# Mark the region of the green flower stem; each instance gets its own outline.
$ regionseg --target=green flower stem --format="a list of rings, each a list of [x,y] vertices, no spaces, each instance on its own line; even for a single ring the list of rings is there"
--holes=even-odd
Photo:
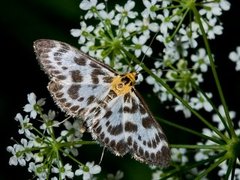
[[[184,165],[176,167],[175,169],[169,170],[167,174],[165,176],[161,177],[161,180],[169,179],[170,177],[174,177],[174,175],[183,174],[186,172],[189,172],[189,170],[200,166],[205,164],[208,163],[212,162],[220,157],[224,155],[225,152],[221,152],[223,153],[220,153],[214,156],[212,156],[207,159],[202,160],[197,162]]]
[[[222,140],[219,139],[215,137],[211,137],[198,132],[192,129],[190,129],[186,127],[182,126],[167,120],[160,118],[156,117],[157,121],[158,119],[159,121],[169,125],[176,128],[180,129],[184,131],[195,135],[200,137],[201,138],[210,140],[218,144],[222,144]]]
[[[191,145],[175,144],[171,144],[170,147],[173,148],[180,148],[195,149],[207,149],[218,150],[218,151],[222,150],[226,150],[226,146],[224,145]]]
[[[179,30],[185,18],[189,11],[188,7],[187,9],[182,9],[182,11],[186,10],[182,17],[181,21],[180,21],[174,31],[169,40],[172,40],[173,38]]]
[[[207,52],[210,62],[212,72],[219,95],[224,109],[224,111],[226,115],[228,125],[231,132],[231,135],[235,137],[238,136],[235,133],[233,125],[230,117],[228,108],[224,97],[223,93],[218,76],[216,71],[213,57],[211,51],[206,34],[201,21],[201,17],[196,7],[196,6],[192,5],[191,8],[195,16],[196,20],[199,25],[202,35],[203,39]]]
[[[68,142],[60,143],[59,146],[62,147],[69,147],[79,145],[94,145],[98,143],[95,141],[75,141],[73,142]]]
[[[141,64],[139,60],[134,56],[126,50],[124,49],[122,49],[127,56],[133,59],[133,61],[134,61],[142,67],[145,72],[146,72],[151,76],[158,82],[171,94],[177,99],[186,107],[197,117],[208,127],[214,131],[217,134],[226,142],[228,141],[228,138],[223,134],[215,127],[212,125],[202,116],[188,104],[189,103],[182,98],[174,91],[160,78],[149,69],[143,64]]]
[[[196,91],[202,92],[201,93],[207,100],[211,105],[214,110],[217,114],[224,126],[226,131],[227,131],[230,136],[231,134],[231,133],[228,126],[227,126],[226,122],[224,118],[220,113],[217,108],[211,100],[202,89],[193,82],[192,83],[192,84]]]
[[[229,158],[228,167],[228,168],[224,179],[227,180],[229,179],[230,175],[231,173],[231,176],[232,174],[231,179],[234,180],[234,176],[236,167],[235,168],[236,164],[236,159],[231,158],[230,160]]]
[[[84,164],[79,161],[74,157],[68,153],[64,151],[61,149],[59,151],[66,155],[68,157],[81,166],[86,166]]]

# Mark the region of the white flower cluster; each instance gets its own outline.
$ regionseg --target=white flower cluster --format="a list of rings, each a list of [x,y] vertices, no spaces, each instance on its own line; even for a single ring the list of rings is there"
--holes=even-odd
[[[172,165],[176,169],[160,169],[157,167],[153,167],[152,180],[160,180],[161,178],[168,179],[173,179],[176,177],[182,177],[182,179],[193,179],[203,172],[205,165],[214,166],[218,166],[217,173],[219,178],[225,178],[227,170],[229,172],[229,165],[228,156],[234,156],[234,154],[229,151],[235,152],[238,151],[240,141],[236,140],[240,135],[240,120],[236,120],[236,112],[232,111],[229,111],[229,115],[235,126],[236,126],[234,131],[236,135],[235,140],[232,139],[232,137],[229,137],[229,132],[227,132],[226,125],[223,124],[227,122],[227,118],[222,105],[218,106],[218,113],[212,115],[212,120],[218,128],[217,129],[221,135],[227,137],[224,139],[217,133],[211,129],[205,127],[202,131],[202,137],[206,137],[200,142],[197,142],[197,145],[192,145],[197,147],[198,145],[197,151],[189,149],[183,148],[171,148],[172,161]],[[232,173],[227,179],[240,179],[240,162],[237,158],[234,167],[234,176]],[[202,177],[199,179],[210,179],[207,177]],[[195,160],[196,166],[194,166],[194,161],[190,159],[192,158]],[[226,143],[223,142],[226,141]],[[199,164],[199,166],[196,165]]]
[[[195,20],[184,22],[191,10],[192,4],[196,1],[177,1],[161,0],[143,0],[136,8],[136,3],[132,0],[128,0],[125,4],[121,5],[117,4],[106,7],[107,2],[105,4],[96,0],[83,0],[80,4],[80,9],[85,13],[80,23],[80,29],[72,29],[71,33],[74,37],[78,37],[81,50],[89,54],[102,60],[116,69],[116,70],[124,72],[128,71],[128,65],[133,63],[128,61],[133,59],[133,55],[138,58],[141,56],[151,56],[153,52],[152,48],[146,44],[150,44],[156,35],[156,41],[153,45],[158,44],[159,48],[154,47],[155,51],[158,51],[160,57],[152,58],[154,66],[151,70],[159,77],[170,83],[177,92],[183,94],[185,101],[196,105],[192,108],[204,108],[205,110],[207,105],[203,106],[204,102],[197,103],[196,99],[187,95],[193,92],[193,81],[197,86],[204,81],[202,74],[207,72],[210,64],[208,56],[204,48],[199,45],[197,41],[202,34],[199,25]],[[215,1],[207,0],[196,3],[195,6],[199,8],[199,15],[201,15],[201,21],[208,39],[214,39],[217,35],[221,35],[223,28],[218,18],[223,12],[230,9],[230,3],[225,0]],[[190,117],[191,113],[177,100],[158,82],[152,76],[148,76],[145,81],[153,87],[153,92],[158,95],[159,99],[163,102],[168,101],[175,103],[175,110],[184,112],[186,117]],[[191,54],[189,53],[193,48],[197,50],[196,53]],[[196,98],[202,95],[196,94]]]
[[[73,124],[67,119],[63,121],[65,123],[60,123],[54,120],[56,112],[50,110],[47,115],[43,113],[43,106],[45,103],[45,99],[36,100],[36,96],[34,93],[28,94],[28,104],[24,106],[24,111],[28,114],[23,117],[19,112],[14,119],[21,125],[18,132],[20,136],[23,136],[18,143],[7,147],[7,151],[11,153],[13,157],[10,157],[9,164],[12,165],[28,166],[28,171],[35,174],[38,180],[53,179],[51,180],[60,179],[72,179],[74,175],[78,176],[82,175],[84,180],[89,180],[93,178],[93,175],[101,172],[101,167],[98,165],[94,165],[94,162],[88,162],[84,165],[75,158],[78,154],[78,149],[81,145],[82,139],[82,134],[79,129],[81,126],[81,121],[76,119]],[[79,163],[79,168],[74,171],[73,167],[68,163],[63,162],[61,156],[63,155],[69,157]],[[64,124],[64,129],[60,132],[58,138],[54,130],[54,126],[60,128],[60,124]]]
[[[199,142],[198,145],[206,146],[207,147],[209,146],[210,148],[202,149],[199,149],[196,153],[194,157],[196,161],[208,160],[214,157],[214,156],[217,157],[220,153],[224,152],[224,144],[221,151],[221,144],[214,142],[213,140],[223,141],[223,139],[215,132],[214,131],[207,128],[203,128],[202,133],[204,135],[212,138],[212,140],[209,139],[204,142]],[[217,123],[218,129],[223,135],[230,138],[227,131],[226,126],[222,122],[226,122],[226,118],[227,118],[222,105],[221,104],[218,108],[218,110],[219,114],[214,114],[212,117],[213,122]],[[240,137],[240,121],[236,119],[236,112],[230,110],[229,115],[230,117],[233,121],[236,126],[234,131],[237,137]],[[229,167],[229,162],[224,159],[223,162],[219,163],[220,170],[218,170],[218,176],[220,177],[224,177]],[[229,179],[240,179],[240,164],[239,160],[236,160],[236,163],[234,169],[234,177],[232,178],[230,174]],[[233,144],[234,143],[229,142],[228,146]],[[219,161],[215,160],[215,164]],[[234,147],[232,148],[238,148],[236,147],[238,146]],[[215,146],[215,149],[210,149],[214,148]],[[220,155],[219,160],[221,157]],[[226,155],[225,158],[227,159]],[[231,139],[228,140],[231,141]]]

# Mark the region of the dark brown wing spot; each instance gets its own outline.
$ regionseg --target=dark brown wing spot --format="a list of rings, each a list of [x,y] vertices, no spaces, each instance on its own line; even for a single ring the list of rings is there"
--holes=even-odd
[[[142,148],[139,148],[139,153],[142,157],[143,156],[144,152]]]
[[[124,95],[124,102],[129,103],[130,103],[131,98],[130,93],[128,93]]]
[[[105,75],[104,71],[103,71],[100,69],[95,69],[92,71],[92,75],[98,76],[99,75]]]
[[[113,98],[117,97],[117,93],[112,90],[109,91],[109,96],[111,96]]]
[[[145,108],[141,105],[140,106],[140,112],[141,114],[145,114],[146,112]]]
[[[99,137],[100,137],[101,141],[102,140],[106,137],[105,136],[104,132],[102,132]]]
[[[80,102],[82,102],[84,99],[84,97],[79,97],[78,100]]]
[[[60,74],[62,73],[58,70],[54,70],[50,71],[52,72],[52,74],[58,75],[56,74]]]
[[[153,148],[156,148],[157,144],[155,140],[152,140],[152,144]]]
[[[138,146],[136,142],[135,143],[134,141],[133,146],[134,151],[137,151],[138,150]]]
[[[89,96],[87,100],[87,105],[91,104],[95,99],[95,96]]]
[[[116,151],[122,155],[124,155],[127,151],[127,147],[126,143],[122,140],[118,142],[115,149],[118,150]]]
[[[152,146],[152,144],[149,140],[147,144],[150,149]]]
[[[58,51],[59,53],[63,53],[63,54],[68,52],[68,50],[64,49],[59,49]]]
[[[64,70],[65,70],[69,69],[65,66],[60,67]]]
[[[105,127],[108,127],[110,123],[109,121],[106,121],[105,125],[107,126]]]
[[[123,129],[122,124],[120,124],[116,126],[109,126],[107,130],[111,135],[118,135],[122,133],[123,131]]]
[[[109,144],[111,148],[112,147],[114,150],[115,148],[116,142],[114,141],[116,140],[111,140]]]
[[[56,92],[55,96],[58,98],[61,98],[64,94],[65,93],[58,91],[60,92]]]
[[[107,111],[105,115],[102,117],[107,119],[112,115],[112,111],[110,110],[108,111]]]
[[[142,123],[143,127],[147,129],[153,127],[151,126],[156,126],[155,121],[151,118],[148,116],[142,119]]]
[[[80,58],[75,57],[74,60],[75,63],[81,66],[85,66],[86,64],[86,59],[83,57],[78,57]]]
[[[108,76],[104,77],[103,78],[103,82],[107,83],[111,83],[113,78]]]
[[[159,132],[158,135],[158,137],[162,140],[166,140],[167,139],[165,135],[164,134]]]
[[[62,98],[60,99],[59,100],[60,103],[65,103],[67,101],[66,98]]]
[[[148,158],[149,158],[149,154],[148,151],[145,151],[145,157]]]
[[[55,76],[60,80],[65,80],[66,78],[66,76],[62,75],[57,75],[59,76]]]
[[[70,98],[71,97],[73,99],[77,99],[79,96],[78,92],[80,88],[80,85],[77,85],[75,84],[71,86],[70,87],[67,92]]]
[[[48,85],[48,87],[49,91],[55,93],[59,91],[64,87],[58,83],[54,81],[50,81]]]
[[[127,106],[124,106],[123,111],[126,113],[131,113],[131,114],[135,113],[138,109],[138,105],[134,99],[132,99],[131,105],[133,106],[131,108]]]
[[[73,106],[70,108],[70,110],[75,112],[76,111],[79,109],[79,106],[77,105]]]
[[[99,80],[97,76],[93,75],[91,77],[93,85],[94,84],[99,84]]]
[[[89,65],[93,68],[101,68],[98,64],[91,61]]]
[[[137,132],[138,128],[137,125],[131,122],[126,122],[125,125],[125,131],[130,132]]]
[[[98,126],[95,130],[95,132],[99,134],[100,133],[102,129],[101,126]],[[103,139],[103,138],[102,137],[102,139]]]
[[[127,143],[130,147],[132,144],[132,138],[129,136],[127,139]]]
[[[109,142],[109,138],[107,136],[104,140],[105,144],[108,144]]]
[[[79,70],[74,70],[76,71],[70,71],[73,83],[74,82],[82,82],[83,78],[83,76],[81,75]]]
[[[57,56],[62,56],[62,53],[58,52],[56,52],[52,55]]]

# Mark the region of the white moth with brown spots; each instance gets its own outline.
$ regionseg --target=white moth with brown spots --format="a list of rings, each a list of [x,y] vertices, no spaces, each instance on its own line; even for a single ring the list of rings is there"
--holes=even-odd
[[[50,77],[48,88],[53,98],[59,107],[68,114],[75,117],[81,117],[86,123],[88,129],[91,133],[93,138],[98,141],[110,150],[116,155],[122,156],[129,152],[136,160],[153,165],[168,166],[170,159],[170,152],[166,137],[161,128],[152,115],[141,97],[134,87],[137,75],[137,73],[133,72],[123,74],[119,74],[106,65],[90,57],[73,47],[65,43],[53,40],[42,39],[34,42],[34,49],[38,60],[43,69]]]

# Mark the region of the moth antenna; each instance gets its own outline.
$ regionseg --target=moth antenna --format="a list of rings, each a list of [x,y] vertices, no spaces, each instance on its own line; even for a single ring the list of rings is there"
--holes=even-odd
[[[104,154],[105,152],[106,146],[104,146],[102,151],[100,159],[98,164],[100,165],[103,159]]]
[[[158,32],[157,31],[151,40],[148,47],[145,52],[142,58],[138,67],[140,68],[142,63],[143,63],[144,60],[146,56],[147,51],[151,48],[150,47],[152,44],[157,35],[158,35],[159,31]],[[136,71],[138,73],[142,70],[137,71],[139,70],[137,68]]]
[[[70,116],[68,116],[68,117],[61,121],[52,125],[53,126],[59,126],[59,125],[64,123],[66,121],[72,117]]]

